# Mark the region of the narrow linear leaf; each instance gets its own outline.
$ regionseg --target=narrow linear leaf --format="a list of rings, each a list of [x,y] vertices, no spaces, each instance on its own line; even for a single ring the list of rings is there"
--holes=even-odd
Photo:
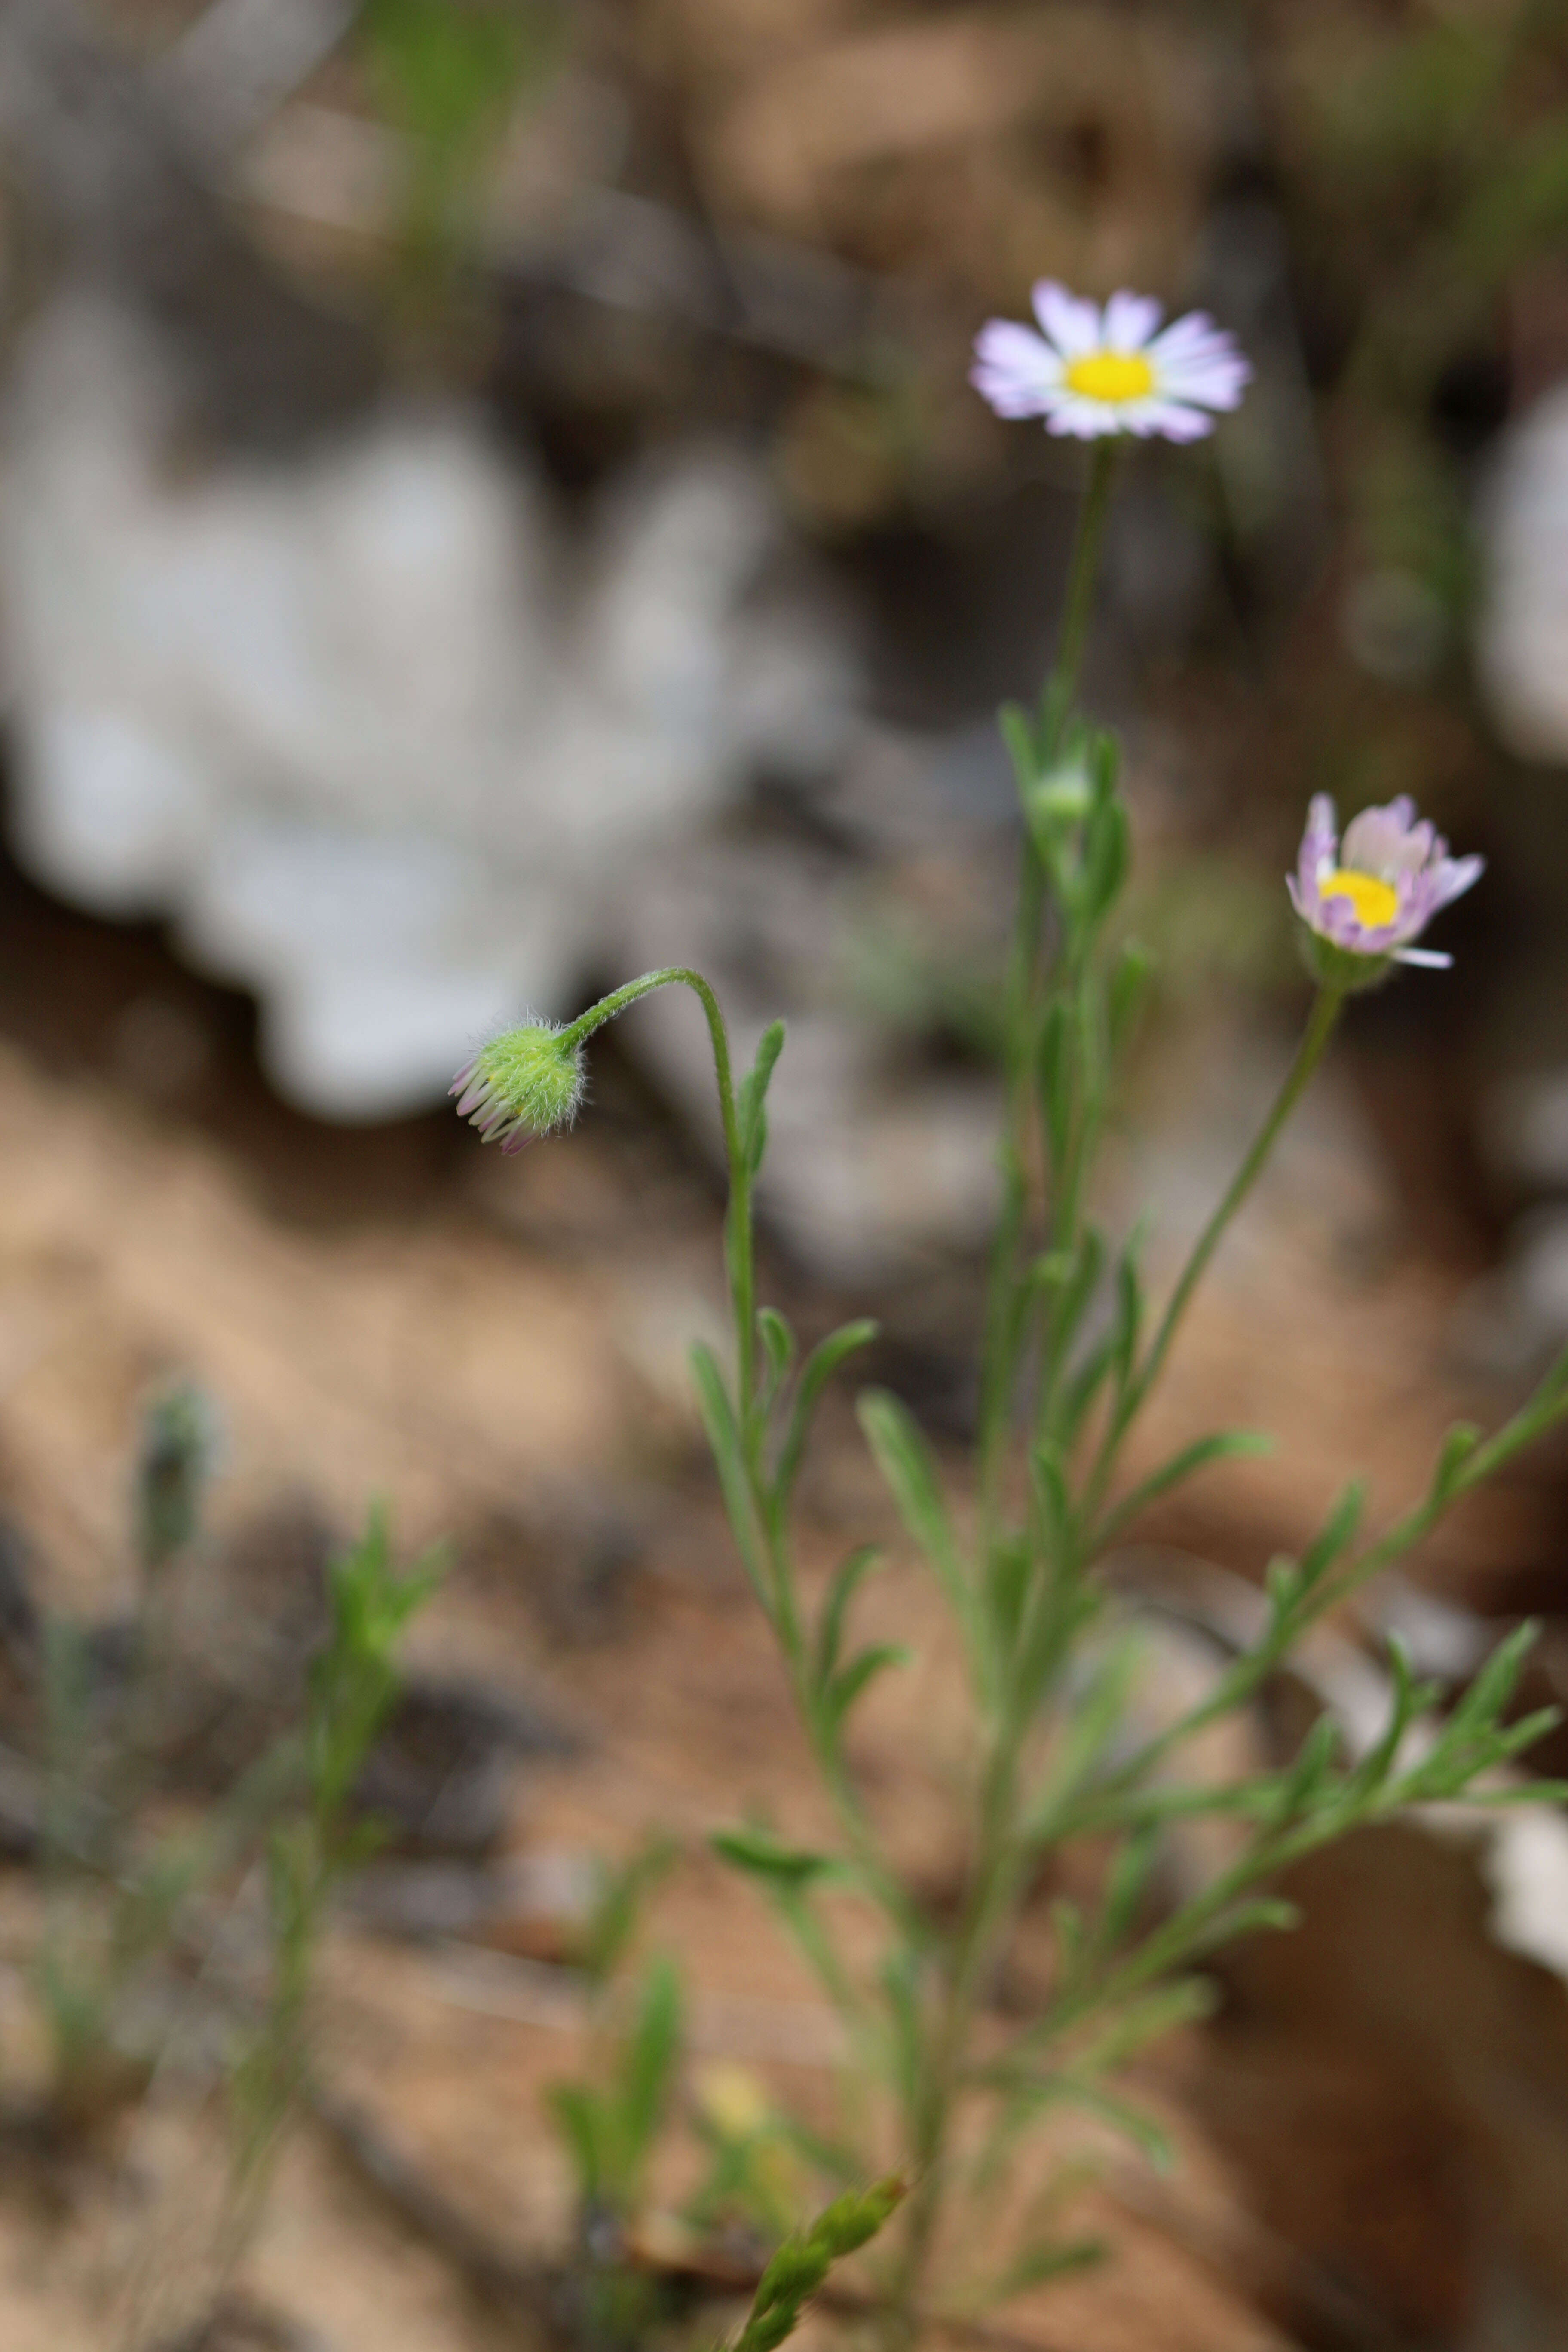
[[[867,1647],[833,1677],[826,1693],[826,1703],[835,1730],[839,1727],[852,1706],[877,1675],[889,1667],[908,1665],[911,1654],[903,1644],[889,1643]]]
[[[1145,2046],[1187,2024],[1203,2021],[1215,2014],[1220,1997],[1217,1987],[1209,1978],[1189,1977],[1162,1987],[1124,2008],[1074,2060],[1074,2073],[1081,2078],[1118,2070]]]
[[[1133,1235],[1119,1260],[1116,1270],[1116,1301],[1112,1329],[1111,1370],[1118,1390],[1125,1390],[1132,1373],[1142,1321],[1143,1303],[1137,1255],[1142,1238],[1142,1233]]]
[[[1057,1446],[1044,1443],[1031,1449],[1030,1463],[1036,1492],[1043,1513],[1047,1537],[1054,1554],[1059,1559],[1070,1536],[1073,1515],[1065,1464]]]
[[[1541,1627],[1538,1620],[1526,1620],[1494,1650],[1449,1717],[1444,1743],[1470,1737],[1481,1728],[1493,1727],[1509,1705],[1527,1655],[1539,1638]]]
[[[786,1319],[773,1308],[765,1306],[759,1310],[757,1319],[774,1390],[787,1373],[795,1353],[795,1336]]]
[[[1451,1426],[1444,1436],[1431,1480],[1430,1491],[1433,1501],[1446,1502],[1451,1499],[1460,1486],[1464,1470],[1481,1442],[1482,1433],[1476,1424],[1461,1422]]]
[[[1331,1714],[1321,1715],[1304,1739],[1295,1761],[1281,1779],[1276,1805],[1270,1818],[1279,1827],[1310,1812],[1333,1765],[1340,1745],[1339,1728]]]
[[[691,1349],[690,1362],[705,1429],[712,1453],[731,1527],[745,1571],[770,1622],[774,1612],[763,1579],[762,1542],[742,1453],[740,1434],[723,1375],[712,1350],[700,1341]]]
[[[930,1451],[909,1410],[887,1391],[868,1391],[859,1399],[858,1412],[863,1431],[908,1532],[927,1558],[966,1634],[973,1635],[973,1598]]]
[[[1148,1506],[1209,1465],[1229,1460],[1264,1457],[1272,1453],[1274,1441],[1267,1433],[1244,1431],[1220,1432],[1198,1440],[1178,1452],[1136,1486],[1112,1511],[1095,1538],[1097,1549],[1134,1522]]]
[[[1011,757],[1019,791],[1023,793],[1034,780],[1041,763],[1031,719],[1020,705],[1009,702],[1002,707],[998,714],[999,727]]]
[[[747,1829],[716,1832],[709,1843],[720,1858],[755,1878],[773,1885],[796,1891],[833,1872],[836,1866],[828,1856],[786,1846],[763,1829]]]
[[[635,2171],[641,2168],[663,2122],[680,2055],[682,2033],[682,1997],[680,1979],[674,1962],[664,1955],[653,1960],[641,1996],[635,2025],[626,2045],[622,2083],[621,2105],[626,2158]]]
[[[1174,2168],[1174,2151],[1168,2134],[1157,2121],[1132,2104],[1105,2090],[1100,2084],[1069,2074],[1058,2078],[1057,2096],[1095,2116],[1136,2146],[1155,2170],[1165,2175]]]
[[[1102,1956],[1113,1951],[1131,1931],[1160,1852],[1159,1830],[1152,1826],[1133,1831],[1122,1843],[1109,1872],[1095,1937],[1096,1950]]]
[[[863,1318],[839,1328],[818,1343],[806,1359],[800,1374],[786,1434],[779,1454],[774,1474],[774,1499],[782,1510],[797,1478],[812,1420],[822,1392],[829,1380],[850,1356],[874,1341],[879,1327],[872,1320]]]
[[[1296,1905],[1279,1898],[1261,1897],[1232,1906],[1205,1924],[1183,1947],[1183,1958],[1192,1958],[1212,1951],[1247,1935],[1263,1932],[1288,1932],[1299,1926],[1300,1912]]]
[[[879,1548],[867,1544],[853,1550],[837,1570],[826,1596],[818,1624],[816,1654],[816,1674],[819,1686],[825,1685],[837,1665],[847,1612],[854,1597],[863,1580],[879,1564],[882,1557]]]
[[[761,1163],[765,1139],[764,1106],[768,1088],[785,1040],[785,1024],[776,1020],[763,1033],[753,1066],[742,1082],[737,1108],[742,1147],[753,1173]]]

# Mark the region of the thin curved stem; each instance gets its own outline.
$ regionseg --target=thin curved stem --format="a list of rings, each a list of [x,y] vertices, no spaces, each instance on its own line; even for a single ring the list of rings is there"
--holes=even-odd
[[[700,1000],[710,1027],[727,1155],[732,1167],[739,1157],[740,1143],[729,1044],[723,1015],[711,988],[701,974],[688,967],[668,967],[657,970],[618,987],[559,1032],[562,1045],[578,1045],[636,1002],[663,987],[677,983],[689,988]]]
[[[725,1227],[725,1248],[736,1329],[739,1415],[748,1462],[761,1439],[756,1412],[756,1337],[754,1260],[751,1222],[752,1170],[740,1129],[728,1034],[722,1013],[711,986],[700,973],[688,967],[667,967],[649,972],[609,993],[561,1032],[562,1043],[575,1046],[638,1000],[668,985],[683,985],[698,996],[709,1024],[730,1182],[730,1201]]]
[[[1344,1001],[1343,992],[1321,986],[1316,995],[1300,1045],[1275,1101],[1237,1174],[1193,1247],[1142,1363],[1129,1381],[1111,1418],[1087,1487],[1083,1516],[1091,1523],[1101,1503],[1122,1439],[1158,1381],[1189,1304],[1226,1233],[1264,1169],[1281,1131],[1313,1076],[1334,1029]]]

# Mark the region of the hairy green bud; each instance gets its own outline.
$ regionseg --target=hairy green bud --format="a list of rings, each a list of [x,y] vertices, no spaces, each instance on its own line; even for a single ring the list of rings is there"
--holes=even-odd
[[[504,1152],[516,1153],[528,1141],[572,1124],[581,1103],[585,1085],[582,1043],[551,1024],[532,1022],[509,1031],[488,1043],[457,1076],[449,1091],[458,1097],[457,1114],[477,1127],[484,1141],[499,1141]]]
[[[889,2176],[861,2192],[849,2191],[833,2202],[819,2216],[812,2228],[811,2238],[834,2260],[841,2259],[868,2242],[883,2227],[906,2193],[905,2182],[900,2176]]]

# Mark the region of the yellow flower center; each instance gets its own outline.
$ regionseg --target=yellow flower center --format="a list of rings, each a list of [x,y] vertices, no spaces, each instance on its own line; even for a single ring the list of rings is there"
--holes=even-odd
[[[1154,388],[1154,371],[1142,355],[1101,351],[1073,360],[1066,368],[1065,382],[1073,392],[1093,400],[1117,404],[1144,397]]]
[[[1395,888],[1381,877],[1351,869],[1336,869],[1320,883],[1320,898],[1342,898],[1350,899],[1359,921],[1368,928],[1380,928],[1396,919],[1399,903]]]

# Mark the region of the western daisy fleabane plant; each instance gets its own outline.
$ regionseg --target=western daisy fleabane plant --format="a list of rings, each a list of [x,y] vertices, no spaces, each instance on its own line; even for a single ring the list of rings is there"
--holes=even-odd
[[[1161,330],[1163,307],[1152,298],[1120,290],[1101,309],[1049,279],[1034,288],[1033,302],[1040,331],[1003,319],[988,321],[976,338],[972,381],[996,413],[1006,419],[1042,416],[1048,432],[1087,439],[1122,434],[1188,443],[1213,432],[1216,414],[1237,409],[1253,370],[1230,336],[1202,312],[1190,313]]]
[[[1131,1472],[1130,1443],[1178,1339],[1190,1302],[1321,1060],[1349,995],[1388,972],[1437,908],[1477,878],[1403,803],[1362,815],[1337,844],[1331,805],[1316,801],[1293,889],[1319,982],[1300,1046],[1256,1138],[1153,1313],[1134,1230],[1118,1241],[1096,1217],[1095,1172],[1147,963],[1118,925],[1131,846],[1115,737],[1079,712],[1079,684],[1121,434],[1194,439],[1239,400],[1249,368],[1228,337],[1197,316],[1160,331],[1157,306],[1123,294],[1100,310],[1047,283],[1036,297],[1044,334],[994,321],[981,337],[977,383],[995,408],[1092,441],[1054,667],[1037,701],[1001,714],[1020,800],[1018,885],[1005,987],[998,1195],[970,1457],[940,1461],[907,1406],[885,1391],[862,1394],[859,1420],[905,1535],[942,1595],[966,1717],[939,1772],[963,1809],[964,1869],[933,1895],[908,1875],[856,1760],[855,1714],[868,1688],[905,1662],[896,1644],[854,1640],[858,1597],[878,1555],[857,1549],[821,1587],[798,1570],[793,1504],[816,1406],[829,1380],[876,1335],[868,1322],[833,1331],[803,1358],[785,1318],[758,1302],[752,1193],[767,1149],[767,1091],[785,1038],[775,1022],[737,1085],[722,1010],[699,973],[675,968],[627,983],[553,1038],[563,1053],[649,990],[678,982],[699,995],[710,1030],[730,1176],[725,1255],[733,1332],[725,1358],[699,1348],[693,1371],[739,1558],[771,1629],[837,1830],[820,1853],[794,1847],[756,1819],[712,1843],[766,1895],[841,2020],[855,2079],[835,2148],[854,2148],[868,2178],[891,2139],[910,2181],[881,2288],[886,2352],[909,2352],[925,2323],[977,2311],[1091,2255],[1036,2222],[1013,2247],[989,2242],[1006,2212],[1043,2208],[1000,2188],[1035,2116],[1075,2102],[1157,2148],[1159,2133],[1107,2087],[1106,2076],[1148,2039],[1205,2009],[1204,1957],[1224,1942],[1290,1917],[1268,1889],[1283,1867],[1349,1830],[1418,1802],[1507,1797],[1477,1779],[1540,1735],[1546,1718],[1506,1719],[1530,1630],[1504,1643],[1465,1698],[1441,1717],[1396,1651],[1383,1736],[1359,1748],[1325,1716],[1296,1753],[1236,1784],[1209,1781],[1190,1742],[1261,1693],[1303,1636],[1426,1536],[1453,1503],[1568,1412],[1568,1352],[1495,1435],[1460,1425],[1441,1443],[1425,1493],[1369,1541],[1353,1482],[1300,1555],[1259,1564],[1261,1633],[1174,1722],[1139,1723],[1142,1632],[1100,1566],[1157,1499],[1261,1442],[1245,1432],[1210,1432]],[[996,1996],[1042,1885],[1098,1888],[1087,1902],[1057,1901],[1055,1968],[1031,2014],[1005,2014]],[[1195,1893],[1172,1897],[1162,1867],[1166,1824],[1198,1816],[1230,1823],[1226,1859]],[[841,1935],[847,1895],[876,1932]],[[1094,1858],[1064,1870],[1055,1857],[1079,1840]],[[495,1047],[482,1075],[492,1092],[506,1084]],[[508,1117],[532,1117],[514,1085]]]
[[[1340,842],[1336,808],[1328,794],[1317,794],[1310,803],[1296,872],[1286,879],[1292,904],[1311,936],[1314,968],[1325,981],[1335,975],[1349,988],[1367,984],[1352,960],[1384,970],[1390,961],[1442,969],[1452,965],[1449,954],[1414,946],[1436,913],[1471,887],[1485,869],[1481,856],[1450,857],[1447,843],[1428,821],[1418,820],[1414,801],[1403,794],[1385,806],[1370,807],[1352,819]],[[1326,969],[1315,943],[1324,942],[1338,954]]]

